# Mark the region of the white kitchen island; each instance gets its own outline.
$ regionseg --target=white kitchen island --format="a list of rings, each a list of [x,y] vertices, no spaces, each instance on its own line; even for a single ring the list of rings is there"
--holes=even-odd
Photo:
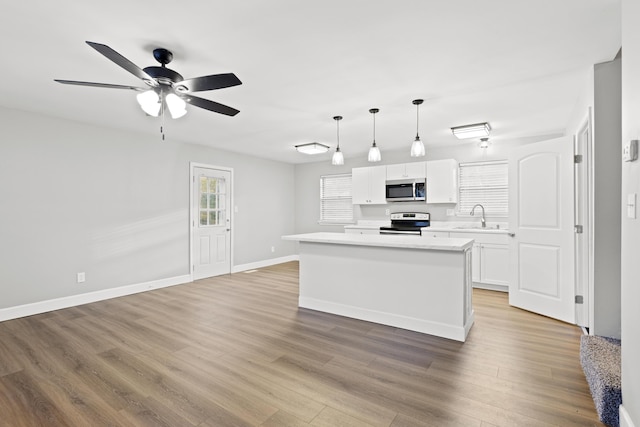
[[[297,235],[283,236],[284,240],[298,241],[300,265],[299,282],[299,307],[321,311],[434,335],[464,342],[474,320],[471,298],[471,248],[474,240],[458,238],[438,238],[413,236],[328,233],[310,233]]]

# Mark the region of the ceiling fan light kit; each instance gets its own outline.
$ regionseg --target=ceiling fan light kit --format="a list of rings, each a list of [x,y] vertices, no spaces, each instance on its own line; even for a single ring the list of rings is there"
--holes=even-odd
[[[140,92],[136,98],[143,111],[151,116],[157,117],[164,114],[165,108],[174,119],[184,116],[187,112],[186,107],[187,103],[206,110],[225,115],[233,116],[240,111],[233,108],[207,99],[194,96],[193,92],[207,91],[239,85],[243,83],[232,73],[208,75],[185,80],[179,73],[165,66],[173,60],[173,53],[167,49],[161,48],[154,49],[153,56],[159,62],[161,66],[150,66],[142,69],[126,58],[108,46],[103,44],[87,41],[86,43],[114,63],[140,79],[146,84],[147,88],[131,86],[80,81],[55,79],[55,81],[64,84],[105,88],[131,90]]]
[[[483,137],[488,137],[491,129],[490,124],[485,122],[481,123],[459,126],[451,128],[453,135],[460,139],[467,139]]]

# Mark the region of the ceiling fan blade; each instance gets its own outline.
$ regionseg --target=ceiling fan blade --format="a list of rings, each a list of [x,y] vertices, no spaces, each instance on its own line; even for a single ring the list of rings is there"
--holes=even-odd
[[[213,90],[239,85],[243,83],[232,73],[227,73],[223,74],[218,74],[198,77],[184,80],[176,84],[176,90],[184,92],[195,92]]]
[[[190,104],[207,110],[226,115],[230,116],[234,116],[240,111],[233,108],[210,100],[189,95],[182,95],[179,92],[178,95],[186,102]]]
[[[113,62],[144,81],[151,86],[155,87],[159,84],[148,74],[126,58],[108,46],[103,44],[87,41],[85,42]]]
[[[110,84],[90,82],[78,81],[68,80],[54,79],[54,81],[64,84],[95,87],[103,88],[124,89],[138,91],[144,91],[149,89],[123,85]]]

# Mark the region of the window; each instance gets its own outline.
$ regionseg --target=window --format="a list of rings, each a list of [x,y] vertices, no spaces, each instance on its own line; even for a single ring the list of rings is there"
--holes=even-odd
[[[352,178],[350,174],[341,174],[339,175],[328,175],[320,177],[320,223],[353,223],[353,210],[351,190],[352,188]]]
[[[200,221],[199,223],[200,227],[211,226],[224,225],[225,221],[226,203],[226,183],[224,178],[200,176],[200,200],[199,213]]]
[[[487,216],[502,217],[508,216],[508,165],[506,160],[469,163],[461,163],[459,166],[459,196],[457,208],[457,214],[461,216],[469,216],[472,208],[476,204],[480,204],[484,207]]]

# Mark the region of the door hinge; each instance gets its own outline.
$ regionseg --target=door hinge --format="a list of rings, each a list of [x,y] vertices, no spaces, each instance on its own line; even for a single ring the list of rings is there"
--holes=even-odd
[[[576,295],[575,298],[575,303],[578,304],[582,304],[584,303],[584,299],[582,295]]]
[[[583,155],[579,154],[575,155],[574,156],[574,163],[582,163],[583,159]]]
[[[584,233],[583,232],[583,226],[581,225],[575,225],[574,227],[575,233],[580,234]]]

